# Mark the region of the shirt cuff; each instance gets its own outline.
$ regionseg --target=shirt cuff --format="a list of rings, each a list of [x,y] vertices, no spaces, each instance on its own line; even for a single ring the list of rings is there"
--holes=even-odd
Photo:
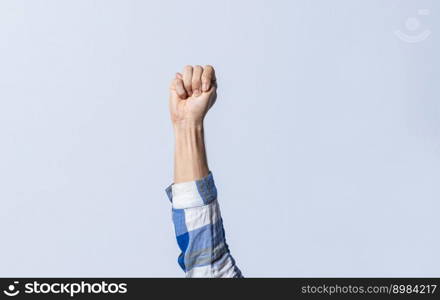
[[[217,189],[216,189],[212,173],[210,171],[207,176],[199,180],[175,184],[171,184],[170,186],[166,188],[166,192],[169,199],[172,204],[173,208],[178,209],[182,209],[196,207],[206,205],[216,200],[217,198]]]

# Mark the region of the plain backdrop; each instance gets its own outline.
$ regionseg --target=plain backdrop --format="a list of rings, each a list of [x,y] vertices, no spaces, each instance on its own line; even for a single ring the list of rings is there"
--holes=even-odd
[[[0,276],[164,276],[183,276],[176,262],[179,253],[174,237],[169,204],[163,189],[172,181],[173,138],[167,109],[168,85],[174,74],[188,64],[213,64],[217,69],[220,95],[206,122],[209,165],[215,176],[230,250],[246,276],[440,276],[440,83],[439,1],[364,0],[214,1],[188,0],[183,1],[75,0],[70,1],[4,0],[0,2]],[[413,44],[397,33],[420,39]]]

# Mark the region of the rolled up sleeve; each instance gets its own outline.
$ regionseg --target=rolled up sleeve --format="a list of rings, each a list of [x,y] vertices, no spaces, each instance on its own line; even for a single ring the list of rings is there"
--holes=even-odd
[[[242,277],[242,274],[230,253],[229,248],[226,242],[222,219],[219,206],[217,199],[217,192],[212,173],[210,173],[205,177],[196,181],[187,182],[170,185],[166,190],[168,197],[172,204],[172,218],[174,225],[177,242],[181,252],[178,258],[178,262],[181,268],[185,271],[186,277],[208,277],[212,278],[229,277]]]

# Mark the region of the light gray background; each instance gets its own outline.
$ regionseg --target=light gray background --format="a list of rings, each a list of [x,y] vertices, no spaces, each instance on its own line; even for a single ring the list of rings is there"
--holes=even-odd
[[[183,276],[176,262],[178,253],[170,217],[170,206],[163,191],[172,179],[172,135],[167,108],[168,85],[175,72],[187,64],[213,64],[218,72],[219,99],[208,117],[206,127],[210,166],[216,177],[228,241],[234,256],[246,276],[440,276],[440,202],[440,168],[439,1],[355,1],[351,0],[317,1],[126,1],[9,1],[0,1],[0,276]],[[396,29],[414,36],[427,29],[432,33],[426,40],[410,44],[396,37]],[[408,17],[416,17],[421,26],[409,31],[405,24]],[[418,9],[429,9],[430,15],[418,15]]]

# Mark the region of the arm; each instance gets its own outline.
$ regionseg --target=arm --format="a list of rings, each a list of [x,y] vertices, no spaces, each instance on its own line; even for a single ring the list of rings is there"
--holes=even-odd
[[[174,184],[167,188],[167,193],[172,204],[172,212],[177,241],[182,252],[178,259],[179,264],[185,272],[187,277],[241,277],[241,273],[231,255],[225,240],[224,231],[217,198],[217,192],[212,174],[208,167],[204,139],[203,121],[209,108],[213,105],[216,99],[216,83],[214,69],[210,66],[203,67],[197,66],[186,66],[182,75],[178,72],[171,85],[170,92],[170,110],[175,139],[174,176]]]

